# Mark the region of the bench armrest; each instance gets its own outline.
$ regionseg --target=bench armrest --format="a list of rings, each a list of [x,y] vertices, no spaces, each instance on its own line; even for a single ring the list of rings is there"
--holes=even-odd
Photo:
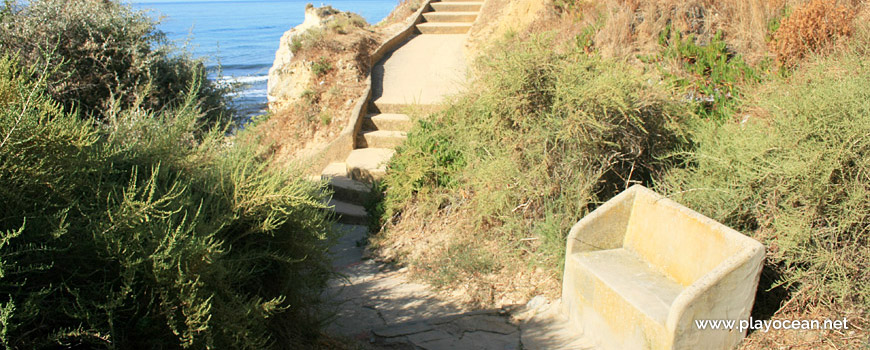
[[[619,194],[584,217],[572,227],[567,238],[566,256],[577,253],[588,251],[615,249],[622,247],[633,205],[636,191],[630,189]]]
[[[695,320],[747,320],[752,308],[765,254],[764,246],[746,236],[744,248],[737,254],[725,260],[714,269],[697,280],[681,292],[674,301],[669,312],[666,327],[674,332],[674,344],[689,345],[693,344],[699,347],[712,343],[721,344],[724,339],[733,338],[724,343],[736,344],[743,338],[745,332],[722,330],[699,330],[695,324]]]

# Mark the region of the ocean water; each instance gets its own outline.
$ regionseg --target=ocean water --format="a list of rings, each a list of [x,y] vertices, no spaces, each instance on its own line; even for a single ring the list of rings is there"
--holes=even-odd
[[[197,56],[205,58],[212,78],[217,77],[219,71],[223,78],[245,83],[245,88],[234,97],[242,118],[263,113],[266,107],[266,92],[268,71],[272,64],[282,33],[304,22],[304,10],[307,3],[312,2],[315,6],[330,5],[342,11],[350,11],[360,14],[370,23],[377,23],[389,14],[400,0],[331,0],[327,2],[284,0],[192,0],[185,1],[168,0],[144,0],[130,2],[136,8],[146,10],[152,17],[162,19],[159,27],[176,45],[185,46]]]

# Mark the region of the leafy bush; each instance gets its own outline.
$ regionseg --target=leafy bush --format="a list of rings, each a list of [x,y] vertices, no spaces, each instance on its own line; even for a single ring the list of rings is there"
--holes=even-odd
[[[198,87],[194,81],[178,107],[154,114],[143,109],[117,110],[98,125],[63,111],[62,104],[51,99],[47,84],[56,72],[17,68],[16,59],[2,58],[0,62],[0,184],[0,318],[0,342],[5,349],[78,348],[188,348],[255,349],[297,347],[321,322],[316,307],[331,268],[325,257],[329,224],[321,203],[321,189],[294,172],[271,168],[266,161],[257,158],[241,137],[226,144],[223,128],[198,133],[202,113],[196,104]]]
[[[34,0],[21,5],[14,1],[6,1],[0,21],[0,53],[16,55],[23,66],[60,66],[47,72],[37,71],[37,75],[51,73],[46,78],[49,93],[54,100],[61,102],[67,112],[77,110],[86,116],[105,118],[108,110],[138,106],[154,112],[182,102],[186,90],[197,77],[204,76],[205,68],[202,63],[182,54],[174,54],[166,42],[165,35],[156,28],[156,23],[145,14],[115,1],[65,0]],[[231,118],[225,88],[203,79],[198,85],[197,95],[210,123],[227,122]]]
[[[856,14],[855,10],[842,5],[837,6],[834,0],[813,0],[797,8],[788,17],[782,20],[774,35],[774,39],[771,43],[771,50],[776,54],[777,60],[780,64],[789,67],[793,66],[808,54],[819,53],[827,49],[840,38],[850,36],[853,30],[852,22]]]
[[[417,193],[434,188],[453,188],[457,183],[455,176],[466,165],[464,156],[449,135],[438,130],[444,124],[438,124],[423,120],[419,120],[409,134],[406,142],[399,146],[397,152],[402,155],[390,162],[391,176],[386,177],[384,185],[389,188],[389,203],[386,207],[394,210],[403,205]],[[390,211],[387,215],[392,215],[394,211]]]
[[[674,169],[659,187],[684,204],[762,241],[768,248],[768,268],[780,275],[778,283],[795,290],[791,307],[803,311],[808,306],[825,306],[837,313],[854,307],[865,312],[870,309],[870,276],[866,272],[870,266],[870,174],[870,86],[870,70],[862,53],[828,58],[790,77],[768,83],[747,106],[757,112],[740,122],[701,124],[695,136],[698,147],[690,153],[686,169]],[[767,292],[772,285],[761,285],[760,289]],[[769,302],[763,296],[759,304]]]
[[[505,41],[490,51],[478,65],[478,84],[446,110],[416,125],[389,165],[386,178],[385,219],[389,220],[406,209],[414,206],[428,210],[467,208],[474,217],[475,227],[463,230],[473,237],[461,242],[473,246],[468,253],[497,251],[499,266],[527,263],[530,258],[515,246],[518,239],[532,236],[541,241],[536,253],[538,262],[555,269],[560,264],[567,229],[592,206],[636,182],[648,183],[670,162],[660,157],[684,142],[678,124],[687,114],[686,108],[670,99],[668,89],[656,79],[625,64],[588,55],[580,48],[569,49],[565,54],[553,49],[549,37],[537,37],[526,41]],[[437,260],[438,255],[422,255]],[[493,241],[499,242],[498,248],[492,248]]]

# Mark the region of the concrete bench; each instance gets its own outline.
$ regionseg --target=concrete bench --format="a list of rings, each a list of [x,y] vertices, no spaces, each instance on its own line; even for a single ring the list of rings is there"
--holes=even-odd
[[[563,310],[573,327],[580,328],[584,335],[597,339],[602,348],[617,349],[731,349],[737,346],[745,335],[745,330],[699,330],[694,320],[747,320],[752,307],[765,253],[764,247],[757,241],[640,186],[636,185],[613,198],[575,224],[568,236],[562,295]]]

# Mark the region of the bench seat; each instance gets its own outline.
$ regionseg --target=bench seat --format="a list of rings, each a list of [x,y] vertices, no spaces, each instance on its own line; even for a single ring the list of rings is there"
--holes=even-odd
[[[571,262],[586,270],[625,301],[655,322],[665,324],[670,309],[673,302],[684,288],[654,268],[627,249],[614,249],[573,254]]]

